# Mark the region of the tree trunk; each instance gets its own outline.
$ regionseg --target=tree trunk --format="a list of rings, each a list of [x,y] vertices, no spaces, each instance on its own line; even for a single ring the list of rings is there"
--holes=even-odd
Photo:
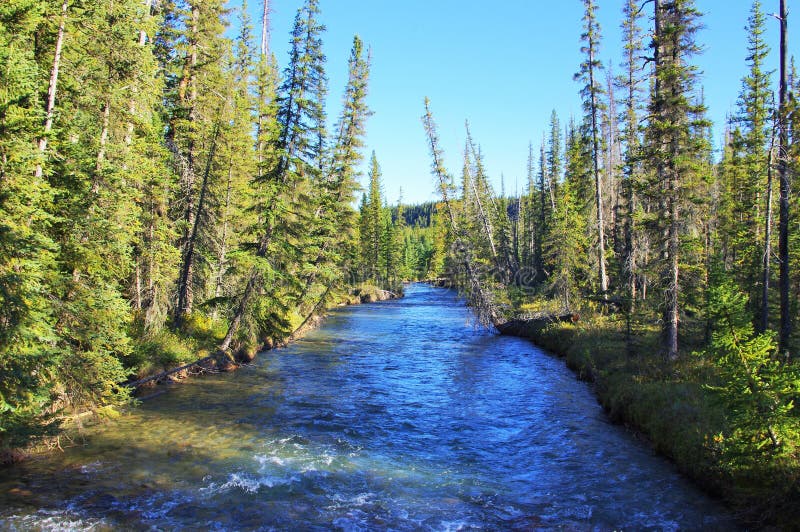
[[[258,88],[258,109],[256,130],[257,148],[257,167],[256,171],[259,184],[263,173],[265,143],[263,139],[264,122],[267,118],[264,114],[263,109],[266,104],[265,100],[267,68],[269,59],[269,0],[263,0],[260,56]]]
[[[449,200],[448,189],[448,178],[441,157],[436,129],[429,106],[429,100],[425,98],[425,113],[423,120],[428,139],[429,147],[433,161],[432,169],[438,181],[440,191],[449,219],[452,232],[455,236],[456,245],[461,251],[461,261],[470,284],[469,295],[479,320],[496,326],[502,322],[490,295],[484,289],[470,259],[468,247],[464,244],[456,218]]]
[[[137,312],[141,311],[142,307],[141,288],[141,265],[139,260],[135,260],[135,268],[134,275],[135,273],[134,286],[134,307]]]
[[[188,144],[186,159],[186,167],[182,173],[184,180],[184,195],[186,203],[184,214],[184,221],[185,227],[181,245],[183,258],[178,285],[178,298],[175,310],[174,319],[174,327],[180,327],[183,317],[191,313],[193,306],[193,249],[194,243],[192,235],[197,225],[198,216],[194,198],[195,176],[195,141],[194,136],[197,128],[195,103],[197,95],[196,80],[196,70],[198,54],[199,9],[195,3],[191,5],[191,32],[187,62],[179,89],[181,100],[189,108],[188,119],[189,123]],[[176,145],[175,153],[179,153]]]
[[[64,0],[61,11],[61,17],[55,45],[54,57],[48,89],[48,99],[45,111],[45,117],[43,133],[38,142],[38,148],[41,158],[46,150],[48,141],[47,137],[52,129],[54,118],[54,112],[57,86],[67,17],[68,4],[69,0]],[[35,178],[41,178],[43,174],[43,169],[42,162],[40,159],[35,168]]]
[[[679,289],[679,263],[678,259],[679,249],[679,215],[677,193],[676,172],[670,171],[668,192],[672,195],[668,200],[669,226],[668,231],[668,266],[665,291],[664,342],[665,353],[668,359],[675,360],[678,356],[679,303],[678,299]]]
[[[605,231],[602,180],[599,168],[599,140],[597,120],[597,98],[594,77],[594,43],[590,41],[588,68],[591,114],[593,171],[595,184],[595,205],[597,212],[597,223],[599,272],[600,287],[602,296],[606,299],[608,286],[605,253]]]
[[[544,272],[544,267],[545,263],[544,256],[544,238],[547,228],[547,221],[546,210],[547,206],[546,189],[550,191],[552,213],[555,213],[554,201],[552,189],[547,183],[547,173],[545,169],[546,162],[545,145],[545,141],[543,136],[540,152],[540,181],[539,185],[540,191],[539,220],[540,227],[537,232],[536,249],[536,265],[537,273],[543,281],[546,276]]]
[[[248,275],[248,280],[238,305],[237,306],[225,337],[219,347],[219,351],[224,352],[228,350],[233,339],[239,327],[253,295],[257,287],[260,283],[261,277],[257,268],[252,267]],[[257,258],[265,258],[269,248],[275,228],[274,223],[274,215],[267,222],[267,226],[260,240],[255,254]]]
[[[125,146],[131,146],[134,130],[134,123],[133,118],[137,111],[136,102],[135,97],[132,97],[128,105],[130,116],[127,125],[124,140]],[[147,38],[147,34],[145,29],[139,29],[138,43],[140,47],[146,46]],[[144,19],[150,14],[152,7],[153,0],[144,0],[145,14]],[[138,92],[138,88],[134,85],[132,91],[134,95]]]
[[[779,346],[782,351],[787,351],[792,330],[790,302],[789,223],[790,184],[788,166],[788,81],[787,56],[787,15],[786,0],[780,0],[780,74],[779,97],[779,168],[780,194],[779,231],[779,253],[780,275],[779,283],[780,299],[780,321]]]
[[[261,46],[260,50],[261,58],[265,60],[269,54],[269,0],[263,0],[262,20],[261,37]]]
[[[100,184],[100,173],[105,160],[106,148],[109,133],[111,105],[110,96],[108,96],[104,104],[102,116],[102,126],[99,141],[99,147],[96,159],[95,174],[92,181],[91,192],[96,195],[99,190]]]
[[[151,325],[154,320],[154,312],[156,307],[157,295],[157,286],[155,279],[157,272],[155,240],[156,216],[161,216],[156,207],[155,201],[151,198],[150,205],[150,211],[151,215],[148,221],[147,234],[148,236],[146,241],[148,248],[146,267],[146,284],[147,286],[143,303],[143,307],[145,311],[144,318],[145,327]]]
[[[292,340],[296,339],[297,334],[303,329],[312,317],[316,314],[320,307],[324,304],[325,300],[330,292],[332,286],[328,285],[322,295],[317,301],[311,310],[306,316],[302,322],[291,334],[289,338]]]
[[[672,154],[677,152],[677,139],[673,133],[669,141],[659,140],[659,155],[656,169],[658,182],[661,187],[660,209],[666,225],[660,234],[663,239],[662,248],[661,284],[663,289],[662,350],[665,357],[669,360],[675,360],[678,356],[678,316],[679,272],[678,253],[679,249],[677,179],[678,181],[676,162]],[[654,0],[654,23],[655,27],[654,40],[655,44],[654,51],[655,68],[654,99],[657,103],[655,114],[660,117],[664,112],[662,101],[661,69],[665,67],[661,52],[664,48],[662,21],[663,9],[661,0]]]
[[[260,276],[256,268],[252,268],[249,274],[247,283],[243,294],[235,311],[227,332],[225,337],[219,347],[219,351],[224,352],[228,350],[244,316],[256,287],[260,280]],[[257,255],[262,258],[266,253],[267,242],[262,239]]]
[[[202,180],[194,223],[188,236],[184,251],[178,285],[179,292],[175,318],[175,327],[181,327],[183,318],[192,312],[192,293],[193,273],[196,260],[195,248],[200,231],[208,190],[208,183],[220,128],[218,122],[214,128],[206,164]]]
[[[223,221],[222,234],[220,238],[219,251],[217,258],[217,263],[214,295],[215,299],[221,297],[222,293],[223,280],[227,261],[228,232],[230,203],[232,183],[233,158],[230,158],[229,163],[225,201],[223,215]],[[216,306],[211,316],[216,320],[217,314]]]
[[[623,232],[624,236],[624,267],[627,279],[628,300],[628,309],[630,313],[634,312],[637,293],[637,272],[636,255],[634,249],[634,236],[633,219],[636,207],[634,191],[634,183],[635,165],[633,153],[634,147],[637,143],[635,128],[637,123],[635,75],[634,68],[634,58],[630,56],[627,77],[628,90],[626,108],[627,119],[626,160],[626,169],[627,175],[624,176],[624,199],[626,206]]]
[[[773,160],[772,162],[775,140],[775,127],[773,126],[770,145],[767,158],[767,175],[766,208],[764,223],[765,236],[762,263],[762,282],[761,311],[759,332],[766,332],[769,327],[769,295],[771,272],[771,258],[772,250],[771,246],[773,215],[773,210],[772,206],[773,198],[773,177],[772,172]]]
[[[479,170],[470,182],[476,202],[478,207],[482,225],[486,234],[491,249],[493,261],[495,265],[499,266],[499,262],[498,255],[493,235],[493,229],[491,225],[491,221],[487,214],[480,196],[481,191],[479,187],[480,183],[479,181],[483,179],[482,173],[479,166]],[[478,159],[479,155],[473,142],[468,124],[466,124],[466,130],[468,139],[468,143],[474,159],[476,160],[476,164],[480,165],[481,161]]]

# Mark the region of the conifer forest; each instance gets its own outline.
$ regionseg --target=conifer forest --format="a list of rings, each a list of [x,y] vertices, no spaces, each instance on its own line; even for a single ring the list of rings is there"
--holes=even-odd
[[[486,162],[480,140],[466,123],[461,153],[444,152],[436,119],[437,102],[419,95],[419,136],[428,150],[433,202],[414,204],[386,197],[380,155],[369,144],[371,45],[354,36],[343,86],[328,86],[324,0],[304,0],[291,28],[288,57],[275,57],[269,40],[270,1],[180,0],[3,0],[0,4],[0,456],[4,463],[57,445],[86,411],[104,422],[135,406],[137,385],[198,361],[206,372],[227,371],[318,326],[332,308],[400,296],[409,282],[425,282],[457,289],[478,323],[502,334],[524,336],[561,357],[593,387],[610,418],[638,431],[685,474],[728,505],[747,526],[800,527],[800,222],[800,203],[792,188],[800,169],[800,81],[787,39],[791,11],[786,0],[753,0],[748,20],[738,99],[725,125],[709,120],[701,73],[696,65],[704,17],[694,0],[623,0],[617,18],[623,41],[612,68],[600,58],[605,36],[596,16],[604,0],[576,0],[585,15],[573,25],[582,60],[573,67],[583,114],[569,117],[554,109],[548,124],[530,124],[540,141],[529,143],[522,190],[509,192]],[[767,40],[767,25],[780,27],[779,41]],[[725,135],[715,151],[714,127]],[[341,93],[332,109],[328,92]]]

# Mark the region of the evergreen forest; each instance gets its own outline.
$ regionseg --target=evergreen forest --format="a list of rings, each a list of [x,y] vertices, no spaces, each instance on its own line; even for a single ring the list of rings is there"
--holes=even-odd
[[[444,254],[442,230],[437,241],[430,227],[430,208],[424,225],[405,223],[381,196],[379,164],[373,154],[370,187],[358,211],[358,168],[363,156],[370,64],[369,47],[354,36],[340,108],[330,130],[325,100],[328,88],[318,1],[308,0],[297,13],[290,38],[290,56],[282,69],[271,52],[264,25],[259,37],[244,5],[231,6],[223,0],[102,2],[13,0],[0,6],[0,248],[0,446],[8,450],[57,432],[70,415],[87,410],[109,412],[130,400],[129,382],[212,355],[230,363],[285,340],[328,308],[380,288],[398,289],[401,280],[425,278]]]
[[[84,411],[111,418],[132,401],[136,382],[204,358],[217,371],[251,361],[256,353],[294,338],[336,306],[402,295],[404,282],[426,280],[458,288],[482,325],[526,335],[560,355],[595,387],[611,418],[637,428],[689,475],[739,508],[755,523],[787,522],[800,498],[800,322],[800,204],[791,187],[800,168],[800,81],[786,44],[787,0],[752,1],[738,102],[724,128],[724,145],[718,158],[696,59],[703,45],[696,38],[704,19],[693,0],[626,0],[618,19],[625,42],[612,70],[599,59],[604,37],[596,15],[601,0],[582,0],[581,62],[575,66],[583,115],[550,117],[540,144],[530,143],[524,192],[500,192],[468,123],[461,154],[444,154],[434,115],[436,104],[420,97],[420,135],[428,145],[437,201],[413,206],[384,194],[380,154],[367,149],[371,50],[355,35],[337,109],[326,105],[329,88],[320,0],[305,0],[293,21],[287,58],[274,57],[267,38],[268,0],[259,5],[262,21],[249,20],[247,3],[218,0],[4,0],[0,5],[0,445],[4,461],[15,461],[20,449],[50,444]],[[780,23],[781,41],[766,42],[765,26]],[[770,53],[779,56],[779,71],[766,68]]]
[[[512,197],[494,190],[481,151],[467,123],[461,171],[448,171],[432,109],[436,105],[426,100],[422,117],[431,157],[431,169],[448,231],[447,277],[466,295],[478,321],[508,334],[527,336],[565,357],[581,377],[594,382],[602,403],[615,419],[642,430],[662,452],[676,460],[683,470],[709,489],[741,505],[742,514],[760,524],[796,518],[800,416],[794,404],[800,393],[798,306],[800,302],[798,200],[791,192],[800,159],[797,99],[800,83],[786,44],[787,10],[785,1],[772,6],[781,25],[781,42],[770,43],[763,38],[769,15],[760,1],[753,1],[748,20],[746,66],[736,107],[725,125],[722,157],[714,157],[711,126],[695,60],[703,46],[696,38],[703,19],[693,0],[642,2],[626,0],[621,17],[624,56],[619,59],[620,74],[612,77],[598,57],[602,39],[595,0],[583,0],[581,61],[574,76],[581,85],[583,115],[563,120],[554,109],[540,146],[529,145],[526,193]],[[765,64],[770,53],[779,53],[780,71],[768,71]]]

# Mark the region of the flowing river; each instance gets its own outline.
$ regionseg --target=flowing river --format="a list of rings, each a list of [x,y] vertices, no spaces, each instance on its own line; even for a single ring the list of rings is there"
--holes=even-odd
[[[254,365],[229,374],[193,379],[147,401],[118,420],[93,429],[63,452],[0,471],[0,530],[165,530],[184,529],[243,530],[549,530],[678,529],[729,530],[736,526],[724,509],[679,475],[673,466],[618,426],[610,423],[587,385],[578,381],[562,362],[525,340],[500,336],[472,327],[467,310],[451,291],[413,284],[401,300],[335,310],[322,328],[287,348],[261,354]]]

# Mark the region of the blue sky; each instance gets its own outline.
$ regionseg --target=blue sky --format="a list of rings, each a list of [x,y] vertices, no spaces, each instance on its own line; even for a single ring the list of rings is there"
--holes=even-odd
[[[489,172],[497,187],[503,174],[507,191],[522,190],[525,177],[529,141],[538,147],[554,108],[563,122],[581,114],[578,83],[572,80],[581,60],[580,43],[582,8],[581,0],[483,0],[320,0],[322,22],[328,27],[324,40],[330,86],[330,114],[333,121],[339,110],[353,34],[357,34],[371,47],[373,60],[368,104],[374,113],[368,122],[365,155],[374,149],[382,168],[385,195],[390,203],[396,203],[402,187],[404,204],[436,199],[421,117],[424,97],[430,97],[449,169],[459,176],[464,142],[464,122],[469,119],[474,139],[481,145]],[[705,51],[694,59],[703,73],[701,79],[717,139],[721,138],[726,117],[734,108],[746,70],[746,25],[751,0],[695,0],[705,27],[697,38]],[[603,37],[601,59],[620,69],[620,23],[623,0],[598,0],[598,15]],[[303,0],[271,0],[271,46],[280,64],[285,66],[289,34],[295,12]],[[789,0],[789,54],[800,49],[800,18],[791,18],[791,8],[800,5],[799,0]],[[769,62],[770,68],[777,70],[778,21],[769,18],[767,38],[773,49]],[[254,22],[260,22],[260,0],[248,1]],[[778,0],[762,0],[765,13],[777,13]]]

